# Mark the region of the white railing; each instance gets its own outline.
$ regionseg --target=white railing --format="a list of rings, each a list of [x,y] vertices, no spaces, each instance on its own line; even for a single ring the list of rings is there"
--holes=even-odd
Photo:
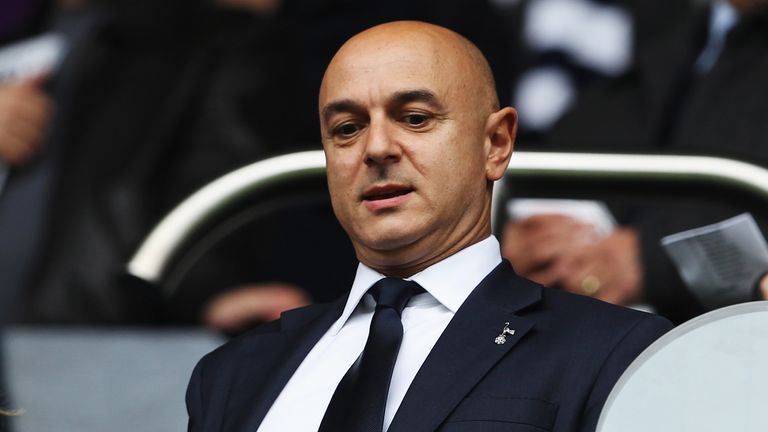
[[[318,150],[284,155],[256,162],[225,175],[203,187],[171,211],[148,235],[128,264],[127,270],[132,275],[149,282],[160,283],[171,261],[185,242],[210,220],[231,204],[252,194],[287,181],[315,176],[321,178],[325,173],[325,159],[322,151]],[[768,169],[731,159],[700,156],[641,155],[583,153],[515,152],[507,172],[508,176],[611,179],[677,181],[682,180],[707,181],[731,186],[750,192],[768,200]],[[493,195],[499,195],[502,188],[496,188]],[[494,199],[494,204],[498,205],[499,199]]]

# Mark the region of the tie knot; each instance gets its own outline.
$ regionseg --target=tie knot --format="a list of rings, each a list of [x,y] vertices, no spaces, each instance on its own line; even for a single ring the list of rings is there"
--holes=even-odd
[[[394,309],[400,314],[412,296],[425,292],[424,290],[417,282],[395,278],[387,277],[378,281],[371,287],[369,291],[376,302],[377,308],[382,307],[386,307]]]

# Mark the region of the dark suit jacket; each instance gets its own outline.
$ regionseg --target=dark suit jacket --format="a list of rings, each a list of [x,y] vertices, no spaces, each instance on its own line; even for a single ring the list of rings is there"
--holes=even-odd
[[[546,288],[515,275],[509,263],[504,261],[481,282],[458,311],[428,356],[411,385],[388,431],[594,431],[602,407],[613,385],[632,360],[647,346],[672,326],[663,318],[622,308],[588,298]],[[222,432],[255,431],[272,404],[305,356],[340,314],[346,302],[343,298],[334,303],[307,307],[285,313],[280,320],[261,327],[234,340],[204,357],[195,369],[187,393],[190,431]],[[493,343],[506,321],[515,332],[502,346]]]

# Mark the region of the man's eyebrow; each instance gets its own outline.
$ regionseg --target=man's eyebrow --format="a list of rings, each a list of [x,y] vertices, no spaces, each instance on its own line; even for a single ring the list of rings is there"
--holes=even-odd
[[[364,110],[361,105],[349,99],[342,99],[344,100],[339,100],[328,103],[322,110],[322,116],[325,122],[328,122],[333,115],[338,113],[353,112],[360,112]]]
[[[439,110],[444,109],[438,98],[432,91],[425,89],[415,89],[413,90],[397,91],[390,99],[391,103],[395,105],[403,105],[414,102],[423,102]]]
[[[435,93],[427,89],[415,89],[411,90],[404,90],[396,92],[389,98],[390,105],[394,105],[399,106],[414,102],[422,102],[432,106],[439,111],[444,109]],[[322,118],[327,123],[334,114],[343,113],[350,113],[364,112],[365,108],[360,104],[350,99],[340,99],[342,100],[333,101],[325,105],[322,109]]]

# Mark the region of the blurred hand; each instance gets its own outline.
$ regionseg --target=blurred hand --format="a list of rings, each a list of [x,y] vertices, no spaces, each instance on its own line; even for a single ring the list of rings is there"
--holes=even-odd
[[[599,241],[599,236],[593,226],[564,215],[554,214],[543,214],[530,217],[521,221],[508,222],[504,229],[502,240],[502,253],[505,258],[509,259],[518,274],[545,285],[552,286],[564,277],[566,259],[574,256],[583,248]]]
[[[52,108],[52,100],[41,88],[42,82],[46,79],[42,77],[19,83],[0,83],[0,158],[11,165],[23,165],[39,152],[45,131],[50,119]]]
[[[571,292],[588,295],[612,303],[622,305],[635,304],[642,300],[643,272],[640,256],[638,233],[633,229],[627,228],[622,228],[616,230],[606,238],[592,245],[588,245],[573,255],[565,258],[561,265],[564,274],[557,282],[556,286]]]
[[[215,329],[226,332],[235,332],[242,331],[254,323],[270,321],[278,318],[283,311],[307,305],[311,302],[308,296],[302,289],[289,284],[272,283],[268,284],[258,284],[244,285],[224,293],[213,299],[208,305],[204,313],[203,320],[206,325]]]
[[[596,298],[613,303],[624,305],[635,303],[642,299],[642,269],[637,232],[627,228],[618,229],[605,238],[600,238],[593,226],[563,215],[537,215],[521,221],[508,223],[504,229],[502,254],[511,261],[517,273],[541,284]]]

